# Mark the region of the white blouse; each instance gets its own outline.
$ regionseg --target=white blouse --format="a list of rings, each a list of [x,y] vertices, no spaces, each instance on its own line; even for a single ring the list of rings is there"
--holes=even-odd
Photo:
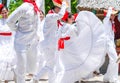
[[[15,42],[23,44],[27,44],[36,37],[36,33],[38,25],[39,20],[38,16],[39,15],[34,12],[34,8],[32,4],[28,3],[24,2],[26,3],[24,3],[13,12],[8,19],[7,22],[8,25],[11,29],[16,30],[15,41]]]

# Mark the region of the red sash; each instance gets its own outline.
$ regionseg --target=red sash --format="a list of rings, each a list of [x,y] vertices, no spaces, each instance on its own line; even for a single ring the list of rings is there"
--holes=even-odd
[[[62,38],[61,37],[58,41],[58,50],[63,49],[64,49],[64,40],[69,40],[70,39],[69,35],[68,37]]]
[[[12,32],[0,32],[0,35],[5,36],[11,36],[12,34]]]

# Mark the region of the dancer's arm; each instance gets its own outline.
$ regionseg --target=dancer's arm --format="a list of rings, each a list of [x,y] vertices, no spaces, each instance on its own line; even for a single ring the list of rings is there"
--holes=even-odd
[[[14,11],[13,12],[8,18],[7,23],[7,25],[11,28],[9,29],[16,30],[17,29],[17,25],[16,24],[19,19],[24,15],[26,11],[26,6],[24,2],[23,4]]]

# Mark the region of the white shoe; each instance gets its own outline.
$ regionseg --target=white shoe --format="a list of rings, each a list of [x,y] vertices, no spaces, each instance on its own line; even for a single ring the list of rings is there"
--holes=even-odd
[[[30,83],[39,83],[39,81],[34,79],[31,79]]]

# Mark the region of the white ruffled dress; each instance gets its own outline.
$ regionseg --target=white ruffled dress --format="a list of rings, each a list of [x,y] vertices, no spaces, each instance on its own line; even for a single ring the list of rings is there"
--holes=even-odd
[[[3,32],[1,33],[6,33],[10,32],[13,34],[11,35],[6,35],[8,36],[2,35],[0,35],[0,80],[13,80],[14,74],[14,70],[16,62],[15,55],[14,46],[13,42],[14,44],[14,35],[15,33],[11,31],[7,25],[6,24],[6,19],[0,19],[0,33]]]
[[[105,57],[106,51],[106,38],[104,30],[104,27],[102,23],[93,13],[86,11],[80,11],[76,19],[76,26],[78,34],[79,35],[70,38],[70,40],[66,41],[65,42],[65,48],[61,50],[56,52],[56,59],[55,72],[56,76],[55,78],[55,82],[52,83],[75,83],[73,82],[83,79],[81,78],[85,78],[91,73],[97,69],[101,66]],[[71,31],[74,32],[74,31],[75,30]],[[69,28],[71,28],[70,26]]]

